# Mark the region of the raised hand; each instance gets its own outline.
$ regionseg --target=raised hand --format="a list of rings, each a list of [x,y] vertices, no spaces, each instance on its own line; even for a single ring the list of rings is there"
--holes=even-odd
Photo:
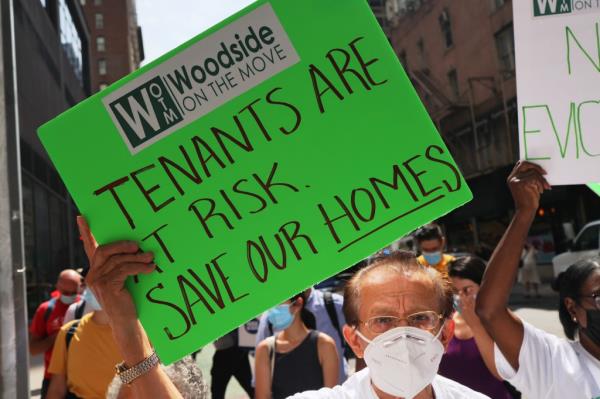
[[[151,273],[156,266],[153,262],[153,253],[139,253],[139,247],[136,242],[122,241],[100,246],[96,242],[85,219],[80,216],[77,221],[86,254],[90,264],[90,269],[86,278],[87,285],[91,288],[102,307],[112,321],[125,322],[135,321],[138,316],[131,296],[125,287],[125,282],[128,276]]]
[[[550,190],[551,186],[545,179],[546,172],[541,166],[525,161],[519,161],[509,176],[507,180],[515,205],[517,211],[536,212],[539,206],[539,200],[542,193],[546,190]]]

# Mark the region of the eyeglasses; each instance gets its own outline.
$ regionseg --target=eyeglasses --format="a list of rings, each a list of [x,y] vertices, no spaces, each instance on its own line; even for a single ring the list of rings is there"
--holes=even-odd
[[[597,310],[600,310],[600,293],[595,293],[591,295],[581,295],[580,298],[591,298],[594,302],[594,304]]]
[[[434,330],[438,327],[443,316],[433,311],[424,311],[422,312],[414,313],[404,318],[393,316],[375,316],[365,321],[361,321],[360,324],[364,324],[371,333],[376,335],[384,333],[394,328],[406,325],[428,331]]]

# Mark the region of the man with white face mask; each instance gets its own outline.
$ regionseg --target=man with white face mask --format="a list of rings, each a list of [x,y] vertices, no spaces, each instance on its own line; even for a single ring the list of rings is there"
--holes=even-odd
[[[420,265],[412,253],[400,251],[378,260],[358,273],[349,281],[344,294],[344,311],[347,324],[344,328],[344,336],[358,357],[366,360],[367,368],[353,375],[342,385],[333,388],[301,393],[291,397],[295,399],[343,399],[433,399],[484,398],[488,397],[436,374],[446,346],[452,337],[454,327],[451,321],[453,295],[449,282],[433,269]]]
[[[50,375],[47,370],[51,358],[53,345],[57,335],[62,325],[65,314],[69,306],[77,301],[79,297],[80,288],[82,276],[73,269],[66,269],[59,274],[56,286],[59,296],[44,302],[37,308],[30,326],[29,348],[31,356],[44,353],[44,378],[42,382],[42,399],[44,399],[46,395],[50,381]]]

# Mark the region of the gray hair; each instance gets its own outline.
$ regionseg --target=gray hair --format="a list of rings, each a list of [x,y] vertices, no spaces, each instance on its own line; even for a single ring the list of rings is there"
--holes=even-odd
[[[178,390],[184,399],[207,399],[209,389],[203,378],[202,372],[190,355],[183,359],[168,366],[160,365]],[[107,392],[106,399],[118,399],[122,384],[120,378],[115,376],[109,386]]]

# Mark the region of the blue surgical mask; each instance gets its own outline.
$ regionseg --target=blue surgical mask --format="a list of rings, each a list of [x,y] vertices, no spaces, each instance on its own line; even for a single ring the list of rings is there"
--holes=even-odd
[[[102,310],[101,306],[94,295],[92,291],[88,288],[86,288],[83,294],[83,299],[90,307],[93,311],[97,311]]]
[[[460,304],[460,296],[458,295],[454,295],[453,298],[453,306],[456,311],[460,314],[462,313],[462,310]]]
[[[268,320],[276,330],[283,330],[289,327],[294,321],[294,317],[291,313],[289,309],[290,305],[285,304],[277,306],[269,310],[267,316]]]
[[[437,251],[435,252],[423,252],[423,256],[429,265],[436,265],[440,263],[442,259],[442,253],[441,251]]]
[[[68,305],[72,304],[76,301],[78,296],[77,294],[73,295],[67,295],[61,294],[60,299],[60,300],[63,304]]]

